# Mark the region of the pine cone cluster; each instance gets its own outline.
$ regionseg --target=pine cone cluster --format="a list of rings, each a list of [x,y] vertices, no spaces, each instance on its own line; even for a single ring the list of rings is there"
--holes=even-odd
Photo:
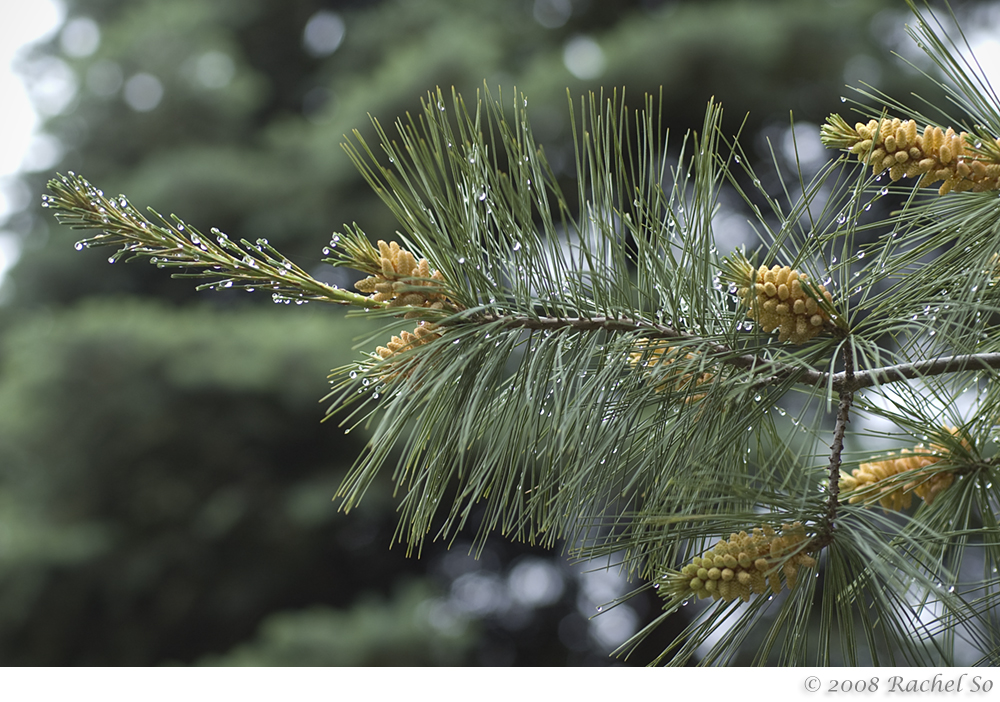
[[[652,346],[649,340],[645,338],[640,338],[636,340],[638,350],[630,353],[628,357],[628,364],[634,368],[644,367],[649,373],[654,366],[672,364],[682,358],[687,361],[695,360],[695,356],[687,352],[681,357],[676,347]],[[710,372],[688,373],[679,370],[675,372],[668,371],[661,382],[655,386],[655,392],[665,392],[670,391],[683,392],[687,390],[711,382],[715,376]],[[689,401],[696,401],[702,398],[703,394],[690,396]]]
[[[354,284],[359,291],[371,295],[372,299],[378,302],[388,302],[390,307],[407,306],[440,309],[446,307],[447,299],[441,291],[445,280],[440,272],[431,270],[427,259],[422,258],[418,261],[413,254],[402,248],[395,241],[388,244],[380,239],[378,243],[381,271]]]
[[[939,494],[954,483],[954,472],[923,470],[939,462],[948,452],[946,448],[936,445],[927,446],[919,445],[912,450],[904,449],[899,453],[884,459],[863,463],[849,474],[841,472],[840,489],[852,505],[861,502],[871,503],[877,500],[884,509],[896,511],[910,508],[912,501],[914,493],[930,505]],[[907,471],[917,471],[906,483],[894,478]],[[870,492],[871,487],[883,483],[877,492]],[[957,429],[948,427],[951,433],[956,435]],[[963,444],[968,445],[968,441],[963,439]]]
[[[938,192],[943,195],[951,191],[984,191],[1000,189],[1000,164],[987,155],[996,151],[1000,154],[1000,138],[986,150],[980,148],[970,149],[968,132],[956,132],[950,127],[946,130],[929,125],[920,132],[914,120],[884,119],[855,124],[852,129],[839,115],[833,114],[821,129],[821,139],[827,147],[844,149],[857,156],[860,161],[872,167],[875,174],[888,170],[890,179],[896,181],[903,177],[921,177],[920,187],[943,181]]]
[[[786,266],[782,267],[775,265],[769,269],[765,266],[760,266],[752,287],[740,287],[737,294],[750,308],[748,315],[760,324],[765,333],[779,328],[779,342],[790,341],[795,344],[802,344],[822,332],[829,316],[802,287],[809,277]],[[818,290],[828,302],[832,304],[832,296],[823,285],[817,285]]]
[[[426,258],[417,259],[412,253],[402,248],[395,242],[388,243],[378,240],[378,264],[382,269],[355,284],[356,288],[378,302],[389,302],[388,307],[412,307],[428,309],[458,309],[442,292],[445,281],[443,276],[438,270],[432,270]],[[399,353],[440,338],[439,325],[422,319],[412,333],[404,331],[398,336],[393,336],[386,346],[378,346],[375,353],[376,359],[386,360]],[[420,316],[420,309],[404,313],[404,319]],[[395,376],[402,371],[388,373],[387,379]]]
[[[753,529],[752,534],[744,532],[731,534],[728,541],[720,540],[713,550],[693,559],[678,572],[667,575],[668,586],[662,596],[669,597],[696,595],[700,598],[711,597],[729,602],[738,598],[749,602],[751,593],[760,594],[769,589],[776,594],[782,589],[781,574],[790,590],[796,586],[799,567],[816,567],[816,560],[803,549],[808,537],[800,522],[782,526],[780,535],[768,525]]]

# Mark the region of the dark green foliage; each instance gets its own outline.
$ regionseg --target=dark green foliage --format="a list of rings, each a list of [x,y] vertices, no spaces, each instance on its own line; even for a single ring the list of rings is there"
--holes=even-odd
[[[198,662],[203,665],[273,666],[409,666],[454,665],[461,662],[474,634],[463,619],[442,630],[430,624],[426,611],[433,606],[431,589],[414,583],[400,583],[387,603],[367,596],[348,612],[327,608],[314,607],[297,612],[272,615],[262,623],[258,636],[223,656],[209,656]]]

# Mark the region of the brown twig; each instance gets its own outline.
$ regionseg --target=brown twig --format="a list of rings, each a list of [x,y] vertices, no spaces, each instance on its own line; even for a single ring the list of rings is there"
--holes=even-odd
[[[850,336],[846,336],[843,348],[844,363],[845,367],[844,374],[845,381],[839,389],[839,403],[829,464],[829,479],[826,509],[820,524],[820,529],[811,542],[809,550],[815,552],[833,542],[836,516],[839,504],[839,483],[845,434],[853,399],[853,386],[855,375],[853,353]]]

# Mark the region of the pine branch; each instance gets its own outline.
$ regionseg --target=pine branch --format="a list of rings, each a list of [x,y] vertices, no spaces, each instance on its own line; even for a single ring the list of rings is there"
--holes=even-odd
[[[58,221],[75,229],[101,230],[98,234],[77,242],[77,250],[101,246],[122,246],[110,259],[108,263],[145,257],[159,268],[181,268],[188,272],[175,273],[174,277],[211,278],[212,282],[199,285],[198,289],[242,288],[251,291],[258,289],[270,291],[275,302],[329,302],[368,308],[380,308],[386,305],[369,297],[340,289],[317,280],[271,246],[265,238],[253,244],[245,240],[234,242],[225,234],[213,228],[210,238],[175,216],[170,220],[149,209],[160,221],[156,224],[138,211],[123,195],[116,198],[106,196],[81,176],[70,172],[48,182],[51,195],[44,195],[42,206],[54,210]]]
[[[951,356],[866,370],[849,375],[845,371],[831,376],[833,388],[838,391],[845,390],[851,391],[884,384],[966,371],[972,369],[1000,369],[1000,353],[967,354],[958,356]],[[826,374],[817,374],[816,379],[821,382],[826,381]],[[807,382],[812,378],[803,378],[801,382]]]
[[[947,548],[963,553],[974,512],[989,521],[1000,498],[995,463],[979,453],[992,437],[1000,391],[989,388],[978,401],[980,413],[953,434],[939,420],[960,392],[943,382],[925,382],[926,398],[904,383],[953,374],[993,376],[1000,365],[994,253],[1000,248],[995,195],[955,192],[995,183],[974,137],[928,128],[918,143],[915,123],[883,121],[853,129],[838,117],[823,132],[829,145],[852,150],[867,166],[904,178],[911,158],[912,174],[947,180],[936,202],[918,205],[914,194],[890,220],[862,222],[872,201],[888,192],[864,174],[852,180],[843,161],[827,165],[787,203],[767,193],[748,164],[742,165],[758,192],[745,193],[731,162],[720,153],[721,109],[711,102],[701,132],[687,135],[674,162],[650,98],[633,120],[619,97],[582,100],[579,120],[571,105],[578,188],[573,208],[531,134],[523,96],[516,96],[513,120],[487,96],[470,112],[456,93],[449,114],[441,91],[429,95],[421,115],[397,123],[398,140],[374,123],[380,144],[370,145],[356,133],[346,152],[399,220],[402,241],[373,245],[358,227],[348,228],[329,262],[368,273],[356,294],[319,283],[263,241],[234,243],[217,231],[208,239],[178,219],[152,221],[73,174],[53,181],[46,202],[63,224],[102,231],[77,246],[121,245],[111,260],[140,257],[213,280],[200,287],[266,288],[280,300],[337,302],[420,321],[357,363],[333,373],[332,412],[352,406],[351,421],[373,419],[373,440],[337,493],[345,510],[356,505],[396,450],[401,454],[393,479],[403,491],[398,537],[417,553],[427,538],[448,538],[478,520],[480,543],[491,531],[552,547],[562,538],[583,558],[615,555],[625,573],[671,583],[660,591],[669,612],[690,595],[752,599],[733,632],[724,634],[704,660],[726,661],[764,619],[764,590],[793,589],[764,636],[758,660],[763,663],[787,627],[782,661],[803,662],[816,581],[797,572],[820,565],[811,555],[826,548],[820,642],[827,663],[835,628],[843,635],[846,659],[856,662],[862,637],[906,661],[951,660],[936,635],[961,621],[986,621],[1000,594],[992,584],[972,602],[934,588],[962,572],[943,560]],[[934,494],[914,515],[877,515],[840,492],[849,424],[868,414],[887,420],[909,435],[934,434],[938,460],[870,488]],[[713,229],[721,185],[728,182],[752,205],[761,229],[761,267],[739,252],[720,259]],[[728,611],[719,606],[671,648],[683,663],[716,631]],[[819,429],[832,396],[839,398],[829,454],[821,455]],[[858,233],[888,225],[894,230],[858,248]],[[799,417],[779,420],[800,403],[783,399],[794,388],[807,398]],[[945,612],[929,623],[923,620],[930,602]],[[990,542],[987,558],[1000,563],[1000,544]],[[903,384],[899,400],[884,386]]]

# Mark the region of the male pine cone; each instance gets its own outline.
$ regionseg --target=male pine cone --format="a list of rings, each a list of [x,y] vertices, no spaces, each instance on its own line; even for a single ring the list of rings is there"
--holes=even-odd
[[[842,472],[840,479],[840,490],[851,504],[878,501],[884,510],[897,511],[910,508],[913,493],[930,505],[938,495],[954,483],[954,473],[950,471],[933,470],[929,468],[943,459],[948,453],[947,447],[932,445],[928,448],[918,444],[913,451],[905,449],[898,454],[879,460],[862,463],[850,473]],[[895,476],[914,470],[905,483]],[[958,429],[946,427],[950,433],[956,436]],[[969,440],[963,439],[962,444],[969,448]]]
[[[752,535],[745,532],[731,534],[728,541],[722,540],[712,549],[683,567],[680,571],[666,575],[667,586],[662,596],[670,599],[685,598],[695,594],[700,598],[711,597],[729,602],[738,598],[748,602],[752,593],[761,594],[769,588],[774,595],[782,590],[781,574],[790,590],[796,586],[799,567],[816,567],[816,559],[805,552],[807,536],[801,522],[782,526],[780,535],[768,525],[753,529]]]
[[[748,316],[757,321],[766,333],[779,329],[779,342],[789,341],[797,345],[802,344],[821,333],[830,318],[814,297],[807,293],[802,286],[808,282],[808,276],[789,267],[774,265],[770,269],[762,265],[756,272],[746,263],[752,282],[748,285],[744,284],[738,288],[737,293],[742,302],[749,306]],[[832,304],[832,296],[822,284],[815,288],[828,304]]]
[[[652,373],[657,365],[666,368],[655,388],[658,393],[673,391],[683,393],[702,385],[712,382],[715,377],[712,373],[706,371],[698,372],[685,372],[687,369],[675,370],[675,366],[687,364],[683,362],[694,363],[697,359],[693,354],[687,353],[681,355],[676,347],[658,345],[645,338],[638,338],[636,342],[638,350],[628,354],[628,364],[634,368],[639,367],[645,368],[647,373]],[[685,401],[696,401],[704,397],[704,394],[692,394]]]
[[[400,247],[397,243],[378,240],[378,261],[374,260],[374,249],[368,254],[379,270],[354,285],[359,291],[370,294],[372,299],[379,302],[388,302],[389,307],[415,307],[438,310],[458,308],[443,294],[444,278],[439,271],[431,269],[427,258],[417,259],[412,253]],[[377,347],[375,356],[384,360],[404,351],[439,338],[438,325],[422,320],[412,333],[404,331],[398,336],[393,336],[386,346]],[[412,318],[420,315],[419,309],[405,313],[404,318]]]
[[[875,175],[887,170],[893,182],[905,177],[920,177],[919,187],[942,181],[939,192],[942,196],[951,191],[987,191],[1000,189],[1000,138],[984,145],[981,141],[971,146],[968,132],[957,133],[950,127],[946,130],[928,125],[920,132],[914,120],[884,119],[855,124],[852,129],[840,115],[832,114],[821,129],[821,141],[826,147],[844,149],[872,168]]]

